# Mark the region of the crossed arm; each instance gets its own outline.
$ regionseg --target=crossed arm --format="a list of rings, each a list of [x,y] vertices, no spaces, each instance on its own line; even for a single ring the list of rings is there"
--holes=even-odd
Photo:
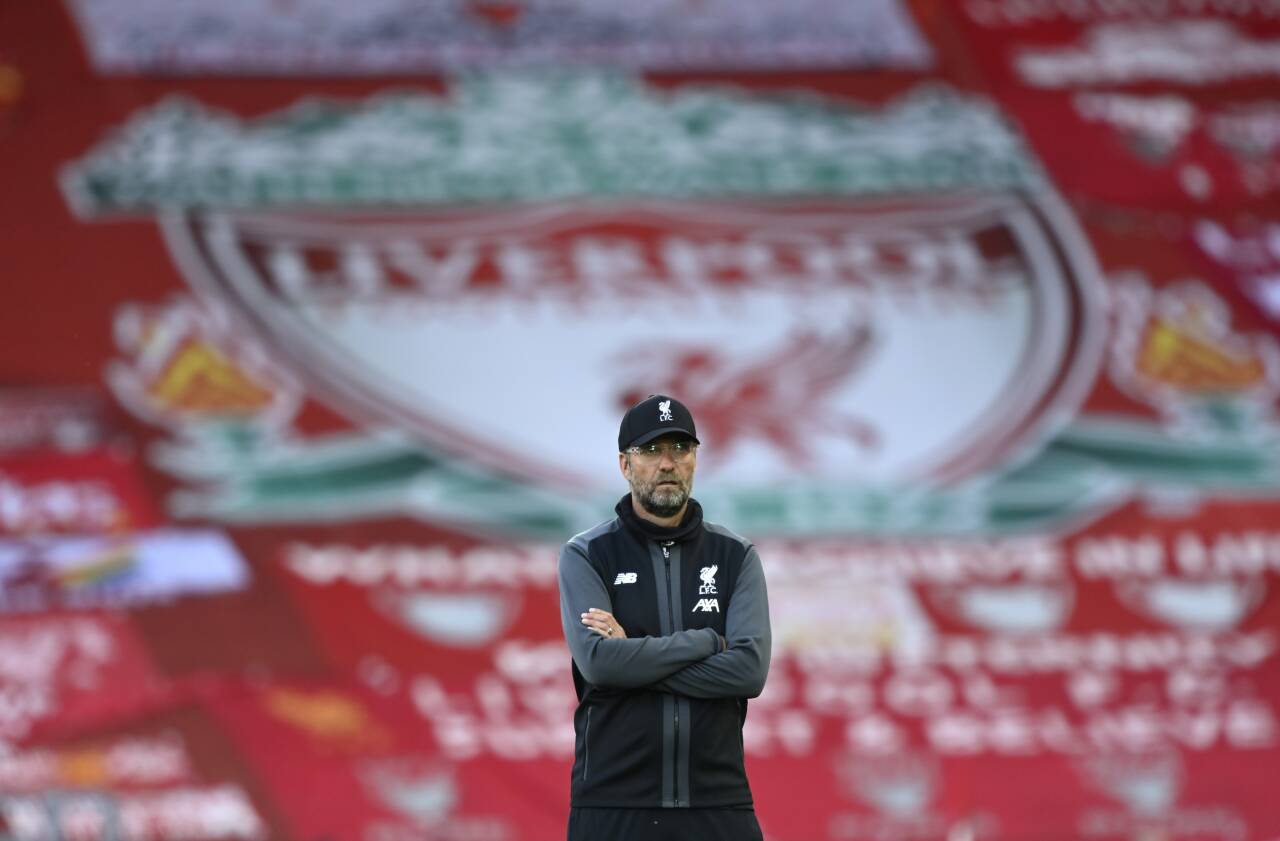
[[[700,698],[755,697],[762,691],[769,664],[771,642],[765,581],[757,553],[751,547],[738,576],[726,617],[725,638],[709,628],[678,631],[665,636],[633,638],[603,636],[600,629],[607,624],[616,625],[607,589],[579,546],[569,542],[560,554],[559,573],[562,625],[573,658],[584,678],[597,686],[622,689],[643,688]],[[590,607],[604,611],[604,619],[582,619]]]

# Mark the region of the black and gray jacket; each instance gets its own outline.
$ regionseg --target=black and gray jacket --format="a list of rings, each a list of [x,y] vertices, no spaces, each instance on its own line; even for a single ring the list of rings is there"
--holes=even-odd
[[[579,702],[575,715],[576,744],[570,800],[574,807],[744,807],[753,804],[744,766],[742,731],[749,698],[758,696],[765,683],[770,658],[771,640],[766,588],[759,558],[752,544],[727,529],[703,521],[701,507],[692,499],[683,522],[675,528],[663,528],[635,516],[629,494],[615,507],[618,516],[572,538],[560,551],[559,578],[562,620],[573,663],[572,673]],[[588,630],[579,619],[592,606],[610,611],[625,630],[627,639],[608,639]]]

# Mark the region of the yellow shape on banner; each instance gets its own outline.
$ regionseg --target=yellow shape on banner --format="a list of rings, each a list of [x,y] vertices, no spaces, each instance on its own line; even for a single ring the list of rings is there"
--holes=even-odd
[[[59,777],[63,784],[76,787],[101,787],[107,784],[108,778],[106,759],[104,752],[96,749],[86,749],[68,753],[59,757]]]
[[[389,744],[389,734],[370,718],[368,711],[359,701],[341,693],[333,691],[314,692],[277,688],[267,691],[263,702],[267,711],[278,719],[303,731],[310,737],[330,747],[359,750],[383,747]]]
[[[0,64],[0,107],[11,106],[15,104],[21,96],[23,87],[23,80],[22,75],[16,67],[10,64]]]
[[[148,387],[148,394],[158,403],[167,408],[190,413],[251,414],[267,409],[272,402],[273,392],[252,379],[219,349],[205,341],[188,340],[178,348],[166,367]]]
[[[1229,393],[1253,388],[1266,379],[1265,363],[1256,353],[1235,351],[1214,340],[1209,332],[1192,311],[1183,323],[1155,317],[1149,322],[1141,346],[1137,368],[1144,376],[1179,390],[1191,392]]]

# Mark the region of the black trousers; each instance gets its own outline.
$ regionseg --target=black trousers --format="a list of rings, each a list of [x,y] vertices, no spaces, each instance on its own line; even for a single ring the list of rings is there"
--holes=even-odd
[[[571,808],[568,826],[568,841],[764,841],[753,809],[660,809]]]

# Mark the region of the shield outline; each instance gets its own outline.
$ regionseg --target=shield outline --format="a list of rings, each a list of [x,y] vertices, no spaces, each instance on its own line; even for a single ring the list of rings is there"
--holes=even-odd
[[[900,199],[757,200],[752,202],[634,200],[553,202],[410,211],[419,239],[423,217],[438,213],[432,232],[437,235],[488,228],[507,234],[516,229],[530,240],[586,209],[596,220],[607,214],[649,213],[669,223],[682,217],[702,223],[711,215],[728,224],[765,217],[770,224],[804,222],[807,215],[866,215],[876,226],[893,227],[890,219],[913,213],[935,223],[954,215],[974,215],[975,209],[1002,210],[1009,215],[1010,232],[1022,235],[1038,303],[1032,314],[1046,330],[1054,325],[1045,315],[1044,293],[1057,293],[1069,314],[1062,351],[1049,358],[1034,354],[1005,392],[1015,392],[1009,400],[996,400],[960,434],[952,436],[951,456],[909,473],[901,481],[948,486],[992,468],[1010,469],[1026,461],[1076,415],[1098,373],[1104,352],[1106,287],[1088,241],[1066,204],[1052,190],[993,194],[956,194]],[[265,306],[257,274],[230,249],[235,218],[313,235],[351,231],[342,221],[406,217],[404,211],[288,214],[180,209],[163,212],[158,219],[166,245],[190,287],[208,304],[228,310],[233,319],[285,361],[309,393],[334,406],[353,421],[373,426],[390,425],[410,433],[427,447],[520,479],[548,482],[572,491],[596,485],[595,477],[531,458],[527,451],[473,435],[459,425],[441,419],[449,413],[390,404],[383,393],[363,383],[363,371],[309,337],[310,327],[274,316],[288,308]],[[984,422],[1002,420],[994,430],[981,431]],[[225,271],[218,259],[231,260],[235,271]],[[1024,390],[1029,381],[1040,383],[1033,393]]]

